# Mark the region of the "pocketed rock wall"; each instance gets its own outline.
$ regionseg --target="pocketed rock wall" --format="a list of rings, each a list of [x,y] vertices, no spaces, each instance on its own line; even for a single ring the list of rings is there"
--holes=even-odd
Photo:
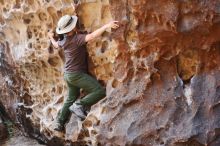
[[[0,102],[4,105],[9,116],[22,127],[22,130],[40,141],[52,146],[68,144],[76,145],[129,146],[220,146],[220,0],[202,0],[196,1],[180,0],[82,0],[78,12],[79,17],[84,29],[89,32],[93,31],[111,20],[117,20],[121,23],[119,29],[106,32],[95,41],[88,44],[88,49],[90,57],[90,72],[106,87],[107,97],[93,107],[86,120],[80,123],[73,114],[67,126],[65,134],[53,131],[53,124],[60,109],[67,91],[63,76],[63,64],[64,58],[61,50],[56,50],[51,46],[47,35],[47,31],[55,28],[58,20],[63,14],[73,14],[70,4],[71,0],[16,0],[10,1],[0,0],[0,77]]]

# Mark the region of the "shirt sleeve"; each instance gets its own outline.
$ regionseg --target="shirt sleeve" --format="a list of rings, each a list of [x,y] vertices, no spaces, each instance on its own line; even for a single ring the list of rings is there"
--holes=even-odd
[[[58,42],[58,46],[62,48],[63,48],[66,41],[66,38],[65,37],[61,40],[56,41]]]
[[[59,47],[62,47],[61,41],[57,41]]]
[[[85,38],[87,34],[78,34],[77,37],[76,42],[78,47],[79,47],[86,44]]]

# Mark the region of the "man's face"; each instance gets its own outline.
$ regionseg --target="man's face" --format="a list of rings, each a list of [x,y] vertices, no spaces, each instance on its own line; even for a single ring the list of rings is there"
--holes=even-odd
[[[74,35],[76,31],[76,28],[75,27],[74,29],[66,34],[69,36]]]

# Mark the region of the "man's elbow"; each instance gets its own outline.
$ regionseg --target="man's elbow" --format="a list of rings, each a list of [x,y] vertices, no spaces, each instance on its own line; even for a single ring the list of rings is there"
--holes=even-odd
[[[94,33],[93,35],[92,33],[87,35],[86,34],[85,41],[88,42],[95,39]]]

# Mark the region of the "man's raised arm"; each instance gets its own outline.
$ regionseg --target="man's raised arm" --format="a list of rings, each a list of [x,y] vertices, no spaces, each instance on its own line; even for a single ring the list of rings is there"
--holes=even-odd
[[[85,41],[88,42],[95,39],[96,38],[100,36],[101,36],[101,34],[109,28],[111,28],[115,29],[119,27],[118,22],[119,21],[112,21],[110,22],[98,29],[91,33],[87,35],[86,36]]]
[[[48,35],[52,44],[55,48],[58,48],[59,47],[58,43],[54,38],[54,34],[51,30],[49,33],[48,31]]]

